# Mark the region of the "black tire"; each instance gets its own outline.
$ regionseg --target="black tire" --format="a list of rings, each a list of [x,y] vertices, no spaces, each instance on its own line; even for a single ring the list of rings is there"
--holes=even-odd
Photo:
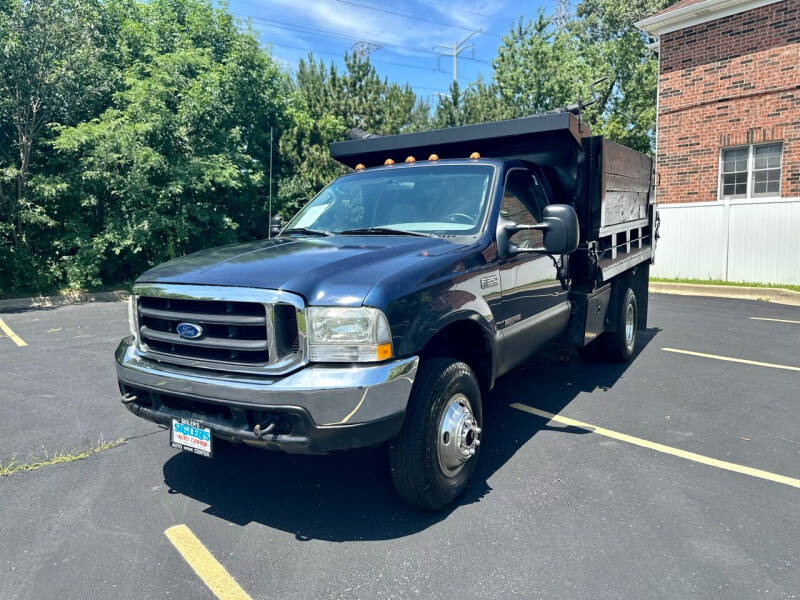
[[[605,347],[608,358],[616,362],[628,362],[634,354],[636,349],[638,310],[636,296],[631,288],[626,288],[621,302],[616,305],[617,314],[615,315],[616,331],[603,333]]]
[[[419,375],[410,398],[403,431],[391,442],[389,451],[392,480],[400,496],[411,505],[424,510],[442,510],[452,504],[465,490],[475,470],[480,448],[479,433],[483,422],[481,396],[478,380],[469,365],[452,359],[434,358],[422,363]],[[472,439],[474,454],[463,463],[456,472],[448,473],[440,455],[439,439],[443,416],[455,401],[460,402],[463,414],[470,413],[478,427]],[[470,411],[464,411],[462,397],[467,399]],[[456,440],[448,436],[441,439],[455,444]]]

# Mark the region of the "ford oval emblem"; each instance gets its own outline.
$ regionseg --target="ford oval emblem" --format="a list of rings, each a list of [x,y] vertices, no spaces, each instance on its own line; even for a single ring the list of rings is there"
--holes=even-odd
[[[203,328],[200,326],[195,324],[182,322],[178,324],[176,328],[177,333],[182,337],[188,339],[195,339],[201,337],[203,334]]]

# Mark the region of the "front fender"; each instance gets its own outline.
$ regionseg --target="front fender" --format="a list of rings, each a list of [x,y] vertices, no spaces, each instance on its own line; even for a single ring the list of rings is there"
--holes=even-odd
[[[435,335],[450,324],[461,321],[472,321],[479,325],[494,354],[495,324],[494,318],[486,303],[477,297],[474,301],[453,310],[444,310],[438,311],[422,310],[411,324],[398,354],[404,356],[420,352]],[[480,308],[486,308],[488,314],[480,310]],[[483,307],[473,306],[483,304]]]
[[[462,286],[456,284],[451,286],[442,285],[420,291],[391,303],[388,307],[387,316],[392,327],[395,354],[399,356],[417,355],[436,334],[449,325],[461,321],[471,321],[478,325],[491,352],[493,376],[496,373],[500,358],[496,340],[496,327],[495,318],[487,299],[466,289]]]
[[[414,269],[396,273],[377,284],[371,291],[364,304],[380,308],[387,316],[392,333],[394,354],[401,357],[417,355],[435,335],[450,324],[460,321],[469,321],[477,324],[491,352],[493,373],[499,363],[499,349],[496,342],[497,332],[495,317],[499,312],[501,298],[498,268],[493,262],[493,249],[485,240],[456,255],[445,255],[430,260]]]

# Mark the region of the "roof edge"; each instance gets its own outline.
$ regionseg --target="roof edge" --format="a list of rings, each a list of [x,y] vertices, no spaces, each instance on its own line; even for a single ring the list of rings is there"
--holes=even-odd
[[[636,22],[634,26],[654,37],[658,37],[663,34],[682,29],[771,4],[784,1],[782,0],[704,0],[700,2],[651,16]]]

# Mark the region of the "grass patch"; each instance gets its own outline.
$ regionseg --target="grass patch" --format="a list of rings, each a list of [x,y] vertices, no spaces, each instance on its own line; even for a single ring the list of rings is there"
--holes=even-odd
[[[719,280],[685,279],[681,279],[659,278],[651,277],[650,281],[656,282],[677,283],[697,284],[704,285],[716,285],[736,287],[777,288],[800,292],[800,285],[778,284],[773,284],[749,282],[734,282]]]
[[[120,438],[115,441],[104,441],[101,439],[96,445],[92,445],[84,451],[71,453],[59,452],[50,457],[26,463],[17,463],[14,456],[7,463],[0,463],[0,476],[8,476],[19,472],[32,471],[47,466],[64,463],[73,462],[87,458],[92,455],[118,446],[125,442],[125,438]]]

